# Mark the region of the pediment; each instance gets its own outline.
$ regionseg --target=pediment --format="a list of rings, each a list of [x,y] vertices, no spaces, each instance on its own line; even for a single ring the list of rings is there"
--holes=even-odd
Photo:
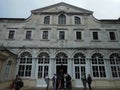
[[[34,10],[32,10],[32,13],[36,14],[47,13],[57,13],[62,12],[69,13],[73,13],[86,14],[92,14],[93,12],[88,10],[77,7],[72,5],[61,2],[61,3],[56,4],[42,8]]]

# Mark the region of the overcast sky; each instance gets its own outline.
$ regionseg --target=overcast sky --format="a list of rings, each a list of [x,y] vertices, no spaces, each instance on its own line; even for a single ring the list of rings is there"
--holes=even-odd
[[[92,11],[93,11],[93,14],[95,18],[100,19],[118,19],[120,16],[120,0],[0,0],[0,18],[28,18],[31,14],[31,10],[32,10],[44,7],[58,3],[63,2],[79,7],[85,9]]]

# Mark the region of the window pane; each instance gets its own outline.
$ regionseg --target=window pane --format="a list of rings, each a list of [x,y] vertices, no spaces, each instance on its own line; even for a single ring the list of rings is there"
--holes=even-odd
[[[81,39],[81,32],[76,32],[76,39]]]
[[[48,66],[44,66],[44,78],[47,74],[48,76]]]
[[[65,32],[64,31],[60,31],[59,34],[59,38],[60,40],[64,40],[65,38]]]
[[[75,66],[75,77],[76,79],[80,79],[80,71],[78,66]]]
[[[80,18],[75,16],[75,24],[81,24],[81,22]]]
[[[92,66],[93,72],[93,77],[99,77],[98,68],[98,66]]]
[[[117,73],[117,69],[116,66],[111,66],[112,74],[113,77],[118,77]]]
[[[38,66],[38,78],[42,78],[43,66]]]
[[[9,31],[9,34],[8,39],[14,39],[14,35],[15,31]]]
[[[44,24],[50,24],[50,16],[46,16],[44,19]]]
[[[116,32],[109,32],[110,38],[110,40],[116,40],[115,33]]]
[[[31,73],[32,65],[26,65],[25,76],[31,76]]]
[[[43,31],[43,39],[48,39],[48,31]]]
[[[106,77],[105,68],[104,66],[99,66],[100,73],[100,77]]]
[[[22,77],[24,76],[25,65],[20,65],[19,68],[18,75]]]
[[[31,39],[31,31],[26,31],[26,39]]]
[[[98,32],[93,32],[93,40],[98,40]]]
[[[63,14],[62,13],[59,17],[58,24],[66,24],[66,16]]]

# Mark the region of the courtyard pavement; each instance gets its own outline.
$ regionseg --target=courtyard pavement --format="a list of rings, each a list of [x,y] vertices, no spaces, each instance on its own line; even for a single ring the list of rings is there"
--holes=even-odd
[[[47,90],[45,88],[35,87],[25,87],[23,88],[19,89],[21,90]],[[92,88],[92,90],[120,90],[120,88]],[[90,89],[77,88],[72,88],[72,90],[88,90]],[[1,90],[15,90],[13,89],[0,89]],[[49,90],[52,90],[52,88],[49,88]],[[66,90],[68,89],[63,89]]]

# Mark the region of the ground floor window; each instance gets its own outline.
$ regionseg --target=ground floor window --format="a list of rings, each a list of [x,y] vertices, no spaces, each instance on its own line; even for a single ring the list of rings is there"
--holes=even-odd
[[[106,77],[105,65],[104,62],[105,62],[102,55],[100,53],[96,53],[92,55],[92,61],[91,59],[92,65],[92,69],[93,77],[99,78],[104,77]]]
[[[48,76],[49,66],[44,66],[40,65],[39,67],[38,65],[38,78],[44,78],[47,74]]]
[[[114,53],[110,55],[110,64],[112,76],[114,78],[120,78],[120,55],[116,53]]]
[[[82,74],[83,75],[87,75],[85,73],[85,66],[75,66],[75,79],[81,79]]]
[[[19,60],[19,66],[18,75],[22,77],[30,77],[31,76],[32,68],[32,55],[28,52],[23,52],[20,56],[20,60],[19,58],[20,62]]]

